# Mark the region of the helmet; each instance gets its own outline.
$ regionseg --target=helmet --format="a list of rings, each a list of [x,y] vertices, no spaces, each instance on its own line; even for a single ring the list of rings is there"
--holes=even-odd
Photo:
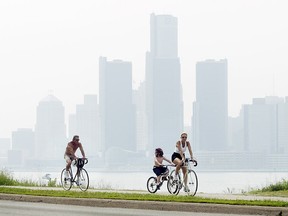
[[[156,148],[155,150],[155,154],[161,155],[162,157],[163,153],[163,150],[160,148]]]

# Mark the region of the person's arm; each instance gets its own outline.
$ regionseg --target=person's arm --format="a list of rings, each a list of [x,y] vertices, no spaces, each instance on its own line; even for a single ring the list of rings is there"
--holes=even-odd
[[[163,159],[168,162],[168,163],[173,164],[170,160],[163,156]]]
[[[79,147],[80,150],[83,158],[86,158],[84,150],[82,144],[80,144]]]

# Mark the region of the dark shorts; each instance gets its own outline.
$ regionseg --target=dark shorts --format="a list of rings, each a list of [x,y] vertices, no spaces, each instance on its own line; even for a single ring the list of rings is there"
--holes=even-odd
[[[154,166],[153,171],[156,175],[157,176],[158,176],[166,172],[167,171],[167,167],[161,167],[163,166],[157,167]]]
[[[175,152],[174,152],[171,157],[172,162],[173,162],[175,158],[180,158],[178,159],[182,160],[182,158],[180,154]]]

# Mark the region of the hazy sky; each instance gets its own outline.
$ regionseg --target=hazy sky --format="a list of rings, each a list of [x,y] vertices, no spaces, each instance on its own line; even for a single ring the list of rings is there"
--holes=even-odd
[[[181,61],[184,101],[185,123],[190,123],[192,108],[192,103],[195,99],[195,64],[199,60],[228,58],[229,116],[237,116],[243,103],[251,103],[253,97],[263,97],[271,95],[277,95],[282,97],[288,95],[288,12],[288,1],[284,0],[143,0],[98,0],[92,1],[54,0],[45,1],[37,0],[12,0],[6,1],[0,0],[0,71],[1,75],[0,96],[1,100],[0,125],[0,137],[10,137],[11,131],[25,127],[34,128],[36,117],[36,108],[40,100],[47,96],[51,92],[62,101],[66,109],[66,115],[74,113],[76,104],[82,104],[84,94],[98,94],[98,56],[106,56],[108,60],[119,59],[133,62],[133,87],[137,88],[140,82],[144,80],[145,72],[145,52],[150,50],[150,14],[168,14],[178,17],[179,56]]]

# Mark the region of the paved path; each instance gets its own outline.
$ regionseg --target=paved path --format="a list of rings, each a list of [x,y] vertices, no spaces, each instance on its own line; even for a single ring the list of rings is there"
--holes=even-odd
[[[226,214],[261,215],[272,215],[270,216],[288,215],[288,207],[277,207],[255,206],[231,205],[214,204],[200,203],[188,203],[170,202],[148,201],[121,200],[101,199],[70,198],[56,197],[31,196],[27,195],[18,195],[0,194],[0,200],[24,201],[25,202],[39,202],[56,204],[75,205],[86,206],[99,207],[120,208],[143,209],[173,211],[196,212],[211,213]],[[200,197],[211,198],[223,199],[242,200],[267,200],[288,201],[287,198],[281,197],[270,197],[256,196],[237,194],[204,194],[200,193],[196,195]],[[54,190],[63,190],[60,188],[53,188],[43,187],[37,188],[33,187],[33,189]],[[121,191],[117,190],[117,192],[131,192],[148,193],[145,191]],[[88,189],[92,192],[95,191],[105,191],[103,190]],[[158,192],[164,194],[166,192]],[[76,191],[80,189],[75,188]]]

